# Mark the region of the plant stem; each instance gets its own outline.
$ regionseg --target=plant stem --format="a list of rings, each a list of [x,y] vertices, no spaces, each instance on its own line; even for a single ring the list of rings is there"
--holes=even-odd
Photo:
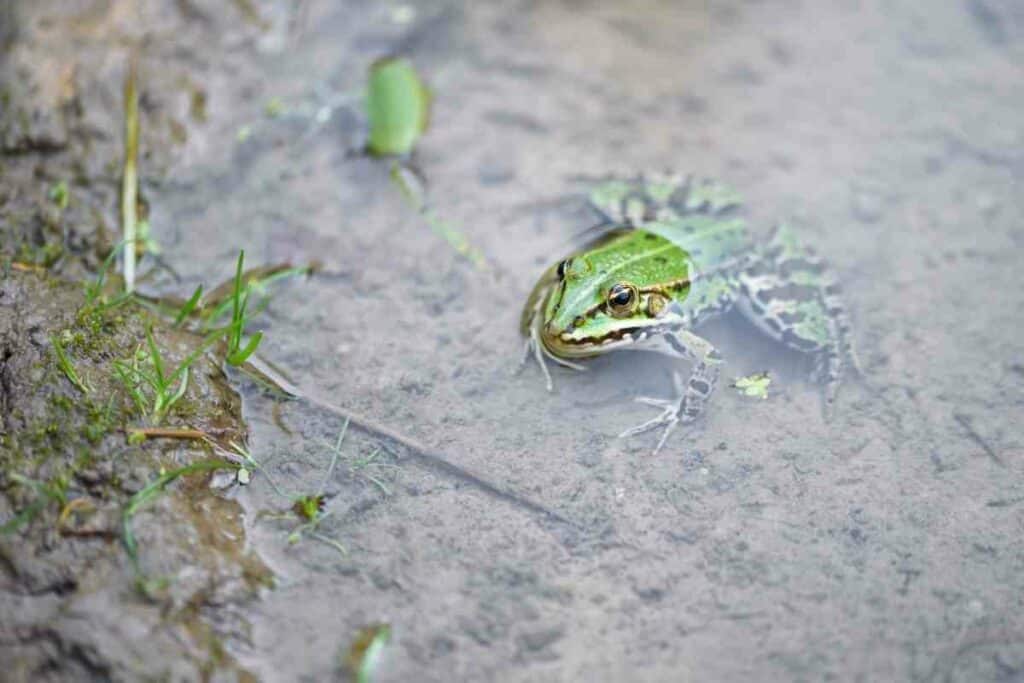
[[[139,122],[138,117],[138,94],[136,85],[137,73],[136,57],[132,55],[124,88],[124,127],[125,154],[122,179],[121,210],[124,246],[124,259],[123,263],[125,287],[128,293],[134,290],[136,258],[135,246],[137,219],[137,196],[138,184],[137,169]]]

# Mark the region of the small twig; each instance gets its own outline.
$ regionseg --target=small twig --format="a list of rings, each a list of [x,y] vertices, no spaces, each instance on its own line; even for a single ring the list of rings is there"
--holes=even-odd
[[[125,431],[130,437],[135,436],[139,436],[147,438],[166,438],[190,440],[201,440],[215,443],[211,436],[202,430],[187,428],[174,428],[144,427],[142,428],[129,428]]]
[[[46,268],[38,265],[16,261],[12,261],[10,264],[11,269],[16,271],[42,273],[46,272]]]

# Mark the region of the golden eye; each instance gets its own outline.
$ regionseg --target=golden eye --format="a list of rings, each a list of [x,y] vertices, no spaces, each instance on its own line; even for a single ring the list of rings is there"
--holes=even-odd
[[[608,306],[612,315],[619,318],[626,317],[634,313],[637,307],[639,298],[637,288],[633,285],[629,283],[617,283],[610,288],[608,293],[607,300]]]

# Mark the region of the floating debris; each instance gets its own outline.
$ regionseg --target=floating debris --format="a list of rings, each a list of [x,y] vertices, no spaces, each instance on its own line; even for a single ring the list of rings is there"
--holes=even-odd
[[[749,397],[767,399],[768,395],[768,387],[771,381],[767,371],[765,371],[738,378],[733,382],[731,386],[737,389],[742,394]]]

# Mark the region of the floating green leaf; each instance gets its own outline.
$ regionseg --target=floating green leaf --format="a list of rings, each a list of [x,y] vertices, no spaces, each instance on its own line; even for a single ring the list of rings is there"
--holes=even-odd
[[[406,59],[390,57],[376,61],[370,68],[366,105],[370,128],[368,151],[375,156],[398,155],[410,152],[419,138],[428,128],[431,93],[423,83],[412,65]]]
[[[767,399],[768,395],[767,391],[771,380],[767,372],[761,372],[738,378],[733,382],[732,386],[738,390],[743,395],[755,398]]]

